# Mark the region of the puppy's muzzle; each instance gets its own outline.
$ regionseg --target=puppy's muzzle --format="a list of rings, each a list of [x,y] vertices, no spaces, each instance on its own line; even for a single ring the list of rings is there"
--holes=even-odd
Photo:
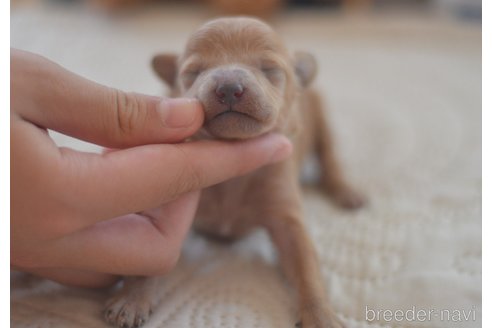
[[[244,88],[242,84],[238,82],[230,82],[228,83],[222,83],[217,86],[215,93],[220,103],[222,103],[230,106],[234,105],[240,101],[244,93]]]
[[[253,137],[265,132],[272,126],[274,116],[274,112],[270,103],[264,92],[260,86],[256,76],[248,69],[236,66],[228,66],[216,68],[203,78],[203,83],[198,90],[198,97],[203,104],[205,112],[205,120],[204,127],[213,136],[226,139],[241,139]]]

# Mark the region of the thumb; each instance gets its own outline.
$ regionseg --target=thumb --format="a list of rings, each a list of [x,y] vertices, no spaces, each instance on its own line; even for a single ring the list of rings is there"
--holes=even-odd
[[[11,91],[12,107],[23,119],[42,127],[54,130],[86,141],[113,148],[122,148],[153,143],[171,143],[180,141],[194,134],[203,125],[203,109],[197,100],[185,99],[169,99],[122,91],[95,83],[79,76],[40,56],[17,50],[11,50]]]

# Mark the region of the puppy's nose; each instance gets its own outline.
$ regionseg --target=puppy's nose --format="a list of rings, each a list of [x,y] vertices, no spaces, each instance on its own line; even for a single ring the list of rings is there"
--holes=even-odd
[[[226,103],[232,105],[238,102],[242,96],[244,92],[244,87],[239,83],[236,82],[232,83],[225,83],[221,84],[216,88],[215,92],[217,96],[222,103]]]

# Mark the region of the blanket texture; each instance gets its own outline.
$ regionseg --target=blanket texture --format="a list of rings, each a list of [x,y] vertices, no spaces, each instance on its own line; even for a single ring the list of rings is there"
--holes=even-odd
[[[324,279],[335,310],[349,327],[481,327],[481,26],[434,15],[397,14],[343,17],[337,14],[303,12],[295,13],[286,12],[275,18],[273,24],[284,36],[291,48],[310,51],[318,58],[320,68],[317,84],[325,96],[339,154],[350,180],[371,199],[369,206],[357,212],[346,212],[335,207],[318,191],[306,189],[304,196],[306,223],[320,255]],[[11,15],[11,46],[39,53],[90,79],[122,89],[158,95],[163,93],[162,85],[150,70],[150,56],[160,51],[180,51],[189,33],[209,17],[206,12],[165,6],[139,11],[131,16],[107,16],[72,6],[38,6],[13,7]],[[225,327],[294,327],[296,317],[294,301],[275,260],[275,253],[265,233],[260,231],[230,246],[219,245],[193,233],[189,235],[178,267],[162,280],[162,301],[145,327],[188,327],[192,328]],[[103,304],[111,292],[70,288],[14,272],[11,278],[11,322],[13,327],[107,327],[102,318]],[[52,133],[58,144],[88,151],[97,151],[97,147]]]

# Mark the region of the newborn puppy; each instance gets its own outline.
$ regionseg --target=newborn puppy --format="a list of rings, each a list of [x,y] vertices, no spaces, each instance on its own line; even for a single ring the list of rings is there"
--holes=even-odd
[[[240,17],[218,19],[207,23],[192,35],[183,54],[179,56],[165,54],[156,56],[152,63],[156,72],[170,87],[172,95],[199,99],[205,109],[205,123],[194,139],[213,138],[231,140],[247,139],[272,131],[280,132],[290,137],[294,145],[294,154],[290,160],[262,168],[252,173],[203,190],[194,226],[198,231],[228,239],[240,238],[259,226],[266,229],[277,249],[284,272],[294,288],[298,304],[300,325],[304,328],[339,328],[343,326],[333,312],[328,301],[315,250],[304,225],[301,207],[301,196],[298,174],[303,159],[311,152],[317,153],[321,166],[321,184],[336,203],[346,208],[356,208],[362,205],[362,198],[347,186],[335,158],[320,99],[315,91],[308,88],[315,76],[317,67],[314,58],[306,53],[290,54],[275,32],[266,24],[256,19]],[[144,323],[160,296],[154,291],[158,278],[126,278],[123,290],[109,302],[105,315],[107,322],[123,327],[138,327]]]

